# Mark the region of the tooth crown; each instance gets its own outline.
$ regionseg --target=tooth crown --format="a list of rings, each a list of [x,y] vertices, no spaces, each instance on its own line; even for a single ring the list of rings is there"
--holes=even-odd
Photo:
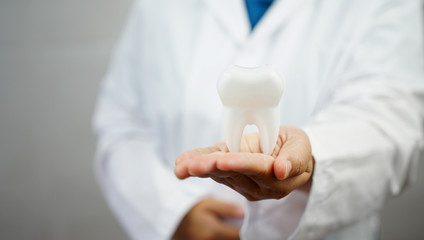
[[[218,83],[218,92],[224,107],[223,112],[223,118],[224,136],[230,151],[235,152],[239,151],[241,138],[244,128],[248,124],[254,124],[258,127],[261,137],[261,145],[263,154],[271,154],[275,146],[278,134],[280,124],[279,103],[284,90],[284,83],[280,76],[269,66],[264,66],[256,68],[247,68],[236,66],[230,66],[223,74]]]

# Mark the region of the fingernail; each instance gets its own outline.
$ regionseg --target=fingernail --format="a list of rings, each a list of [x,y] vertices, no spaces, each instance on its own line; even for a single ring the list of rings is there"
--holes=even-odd
[[[286,179],[290,174],[292,167],[292,165],[290,161],[287,161],[286,164],[286,171],[284,179]]]

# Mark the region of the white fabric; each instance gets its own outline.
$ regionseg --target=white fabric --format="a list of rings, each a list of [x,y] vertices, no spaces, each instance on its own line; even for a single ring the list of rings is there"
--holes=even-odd
[[[94,123],[98,144],[96,167],[99,179],[111,207],[133,239],[169,239],[183,216],[201,197],[210,196],[245,204],[247,213],[244,220],[241,235],[242,239],[375,239],[378,235],[378,214],[384,203],[389,197],[400,193],[412,178],[414,166],[422,156],[423,142],[424,89],[422,48],[421,1],[417,0],[321,0],[277,0],[251,33],[243,0],[141,0],[135,2],[128,21],[100,93]],[[312,187],[309,193],[294,191],[287,198],[249,203],[227,188],[206,179],[177,180],[173,173],[174,161],[180,153],[193,148],[209,146],[222,139],[221,132],[221,107],[216,88],[216,79],[229,64],[252,65],[270,64],[285,77],[286,90],[281,107],[281,124],[301,126],[309,134],[316,163]]]

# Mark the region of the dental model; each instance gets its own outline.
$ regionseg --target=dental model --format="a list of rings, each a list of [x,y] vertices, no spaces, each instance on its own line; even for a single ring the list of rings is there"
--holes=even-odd
[[[219,80],[217,86],[219,95],[223,104],[223,123],[224,137],[230,152],[238,152],[240,148],[240,143],[244,128],[249,124],[255,124],[259,130],[261,141],[262,153],[270,155],[275,147],[279,132],[280,122],[279,103],[284,90],[284,83],[281,77],[269,66],[265,66],[254,68],[247,68],[236,66],[230,66],[223,74]]]

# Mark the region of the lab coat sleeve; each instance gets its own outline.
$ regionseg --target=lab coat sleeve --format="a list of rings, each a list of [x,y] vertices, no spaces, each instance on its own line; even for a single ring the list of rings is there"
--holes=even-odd
[[[137,91],[140,87],[146,89],[150,87],[149,83],[156,79],[140,79],[139,71],[143,71],[138,48],[142,40],[140,33],[140,2],[136,2],[134,5],[122,37],[119,43],[108,73],[103,83],[99,96],[94,119],[94,129],[98,139],[98,144],[95,167],[100,184],[112,209],[117,216],[132,239],[170,239],[181,219],[192,206],[207,193],[195,183],[196,179],[190,179],[186,181],[180,181],[173,175],[173,164],[167,164],[158,153],[167,148],[157,144],[152,124],[154,124],[155,94],[148,94],[149,90],[141,91],[150,96],[140,96]]]
[[[310,138],[315,164],[312,187],[302,215],[295,230],[289,239],[319,239],[331,233],[352,225],[378,214],[387,199],[400,193],[414,178],[414,169],[419,159],[423,157],[424,88],[422,36],[421,1],[379,1],[380,5],[365,20],[364,27],[355,33],[355,38],[347,48],[334,70],[333,78],[327,82],[319,104],[309,123],[304,128]],[[277,228],[285,229],[275,223],[280,218],[278,208],[284,208],[284,201],[280,201],[281,205],[275,202],[257,203],[255,217],[259,220],[251,220],[251,232],[257,236],[270,236],[262,239],[288,238],[286,234]],[[255,228],[260,225],[261,219],[274,219],[273,227]],[[249,236],[248,228],[245,236]]]

